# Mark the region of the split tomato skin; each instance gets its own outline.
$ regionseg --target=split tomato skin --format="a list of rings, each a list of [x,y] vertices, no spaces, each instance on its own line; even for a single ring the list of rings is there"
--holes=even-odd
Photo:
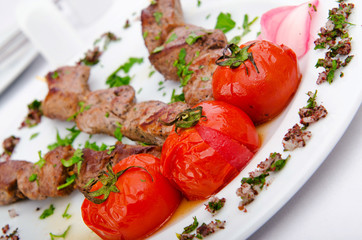
[[[207,118],[201,118],[197,124],[193,127],[172,132],[168,137],[163,145],[161,158],[163,175],[167,177],[184,195],[189,200],[205,199],[220,190],[236,176],[237,176],[241,169],[245,167],[259,147],[259,138],[255,128],[249,117],[242,111],[236,107],[226,103],[217,101],[207,101],[197,105],[194,107],[202,106],[203,110],[203,114]]]
[[[297,90],[301,79],[301,75],[298,67],[297,58],[294,52],[286,46],[282,45],[280,46],[268,41],[263,40],[247,42],[239,47],[242,48],[251,44],[248,53],[252,52],[257,69],[255,67],[249,59],[238,67],[233,69],[227,66],[218,66],[213,75],[213,94],[216,100],[224,101],[238,107],[248,114],[256,125],[269,121],[278,115],[288,104]]]
[[[137,166],[144,167],[147,171],[137,167],[128,169],[125,173],[118,178],[116,185],[120,192],[118,193],[111,193],[106,201],[100,204],[91,203],[88,199],[84,200],[81,209],[83,220],[87,226],[103,239],[112,240],[119,239],[123,240],[134,239],[143,239],[151,234],[161,227],[171,216],[177,208],[181,200],[181,195],[160,172],[160,160],[152,155],[146,154],[137,154],[129,157],[121,161],[113,167],[113,171],[116,173],[130,166]],[[92,191],[96,190],[102,186],[99,181],[92,189]]]

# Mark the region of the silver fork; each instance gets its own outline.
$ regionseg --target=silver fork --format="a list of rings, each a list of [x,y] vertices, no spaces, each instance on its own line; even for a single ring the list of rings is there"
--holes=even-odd
[[[0,47],[0,64],[4,62],[6,60],[13,54],[20,49],[24,44],[28,42],[28,40],[23,33],[19,30],[18,30],[12,34],[4,44]]]

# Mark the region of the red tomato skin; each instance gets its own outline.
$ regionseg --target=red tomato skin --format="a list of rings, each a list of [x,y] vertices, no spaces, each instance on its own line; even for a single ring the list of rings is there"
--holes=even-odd
[[[249,150],[256,152],[259,146],[259,140],[258,135],[252,122],[248,116],[235,106],[223,102],[211,101],[209,102],[202,102],[194,107],[203,106],[203,113],[208,119],[201,119],[195,127],[187,129],[180,130],[178,134],[174,132],[170,134],[163,145],[161,158],[163,175],[170,179],[183,193],[186,198],[190,200],[205,199],[220,190],[236,176],[240,172],[226,161],[219,153],[203,140],[197,130],[197,126],[200,125],[215,129],[246,146],[250,146]]]
[[[264,40],[247,42],[239,47],[241,48],[255,42],[250,48],[248,52],[252,52],[254,60],[259,71],[258,74],[252,63],[248,60],[239,67],[234,69],[218,66],[213,75],[213,94],[216,100],[225,101],[238,107],[248,114],[256,125],[263,123],[270,120],[279,114],[288,104],[297,90],[301,79],[301,75],[298,66],[296,55],[291,49],[283,45],[279,46]],[[249,75],[246,70],[247,67]]]
[[[171,216],[177,208],[181,200],[181,195],[160,172],[160,166],[159,159],[149,154],[137,154],[124,159],[113,168],[115,173],[130,166],[140,166],[146,168],[149,173],[142,169],[138,168],[131,168],[118,178],[116,185],[121,193],[111,193],[106,201],[101,204],[95,204],[86,199],[84,201],[81,208],[83,220],[87,226],[103,239],[112,240],[119,239],[123,240],[134,239],[143,239],[150,235],[162,226]],[[94,190],[100,187],[101,183],[95,185]]]

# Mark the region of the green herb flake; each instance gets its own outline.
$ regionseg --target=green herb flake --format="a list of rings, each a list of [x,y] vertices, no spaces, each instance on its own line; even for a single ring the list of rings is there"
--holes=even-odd
[[[63,214],[62,215],[63,218],[69,219],[72,215],[68,214],[69,206],[70,208],[70,203],[68,203],[66,208]]]
[[[45,209],[42,214],[41,214],[39,218],[42,219],[44,219],[54,214],[55,206],[54,208],[53,204],[51,204],[48,209]]]
[[[38,165],[40,167],[38,168],[42,168],[46,162],[45,160],[41,155],[41,151],[38,151],[39,160],[35,163],[34,164],[34,165]]]
[[[66,182],[63,184],[57,187],[57,190],[60,190],[65,188],[69,186],[75,182],[76,176],[75,174],[72,175],[66,178]]]
[[[117,127],[114,132],[114,135],[118,141],[122,141],[123,135],[121,131],[121,127]]]
[[[146,30],[143,34],[143,39],[146,39],[148,35],[149,32],[147,31]]]
[[[152,51],[152,53],[156,53],[161,52],[164,48],[164,46],[162,45],[157,47]]]
[[[183,233],[183,234],[186,233],[186,234],[190,233],[196,229],[198,227],[199,223],[196,217],[196,216],[192,218],[194,219],[193,223],[188,226],[185,227]]]
[[[37,180],[37,174],[33,173],[29,178],[29,181],[32,182]]]
[[[222,13],[222,12],[218,15],[216,25],[215,24],[215,29],[219,29],[224,32],[222,33],[226,33],[228,32],[234,28],[236,24],[234,20],[232,20],[231,15],[230,13]]]
[[[51,76],[52,79],[56,79],[59,78],[59,73],[56,71],[54,71]]]
[[[107,84],[108,84],[110,88],[115,87],[117,87],[125,85],[129,85],[131,78],[131,77],[127,75],[122,77],[117,75],[120,71],[122,71],[127,74],[130,70],[134,64],[142,64],[143,62],[143,58],[138,58],[130,57],[127,62],[123,64],[119,67],[107,78],[106,83]]]
[[[69,160],[61,159],[61,162],[64,167],[70,167],[77,163],[82,161],[84,160],[83,157],[83,153],[82,149],[76,149],[76,150],[73,154],[73,155]]]
[[[39,135],[39,133],[35,133],[30,136],[30,140],[34,139],[35,138]]]
[[[161,12],[154,12],[153,15],[157,24],[160,25],[162,17],[163,17],[163,13]]]
[[[189,67],[192,63],[194,59],[194,58],[198,57],[199,53],[197,51],[193,59],[188,63],[187,64],[185,59],[186,57],[186,52],[185,48],[182,48],[179,53],[179,55],[178,59],[174,62],[173,66],[177,68],[177,74],[179,77],[179,81],[180,79],[181,86],[185,86],[191,77],[194,72],[189,70]]]
[[[56,235],[52,233],[49,233],[51,238],[51,240],[55,240],[55,238],[61,238],[65,239],[65,236],[66,238],[68,232],[69,232],[71,226],[68,226],[68,227],[63,234]]]
[[[150,79],[152,77],[155,72],[155,70],[154,70],[150,71],[150,72],[148,76]]]
[[[192,34],[191,32],[185,40],[185,42],[189,45],[193,45],[197,40],[202,38],[204,36],[200,35],[196,35],[193,31]]]
[[[175,34],[177,33],[173,33],[166,41],[165,44],[167,44],[177,39],[179,37]]]
[[[178,94],[179,95],[175,94],[175,91],[177,90],[173,89],[171,97],[171,99],[170,103],[179,102],[185,102],[185,98],[184,93]]]
[[[71,127],[73,128],[67,128],[67,130],[71,133],[69,133],[63,138],[61,138],[58,131],[57,132],[56,140],[58,140],[55,143],[48,145],[48,149],[50,150],[54,150],[57,147],[61,146],[65,146],[72,145],[72,144],[77,137],[81,132],[80,130],[76,129],[76,126]]]

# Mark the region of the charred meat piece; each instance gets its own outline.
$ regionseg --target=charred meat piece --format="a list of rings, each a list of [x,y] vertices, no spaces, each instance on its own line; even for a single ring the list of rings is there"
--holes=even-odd
[[[182,102],[176,102],[171,104],[167,104],[159,101],[149,101],[145,102],[142,102],[134,105],[132,109],[126,114],[126,118],[122,126],[121,131],[123,135],[133,140],[155,145],[162,146],[166,138],[172,130],[172,126],[167,126],[162,123],[162,121],[166,122],[170,122],[175,118],[177,114],[181,112],[187,108],[186,104]]]
[[[67,147],[60,146],[49,152],[44,156],[45,162],[43,166],[39,167],[38,180],[40,190],[40,194],[50,197],[59,197],[64,196],[70,194],[73,190],[74,186],[72,185],[62,189],[58,190],[57,188],[66,182],[66,178],[71,175],[71,168],[64,167],[61,161],[62,159],[67,160],[73,156],[74,150],[70,145],[66,146]]]
[[[181,49],[185,49],[186,53],[184,60],[187,64],[196,65],[195,63],[207,53],[211,50],[224,48],[227,44],[227,40],[224,34],[219,30],[208,30],[192,25],[184,25],[174,29],[174,30],[169,33],[168,39],[162,47],[163,47],[161,51],[152,53],[149,57],[151,64],[168,80],[179,80],[178,68],[174,66],[174,61],[179,60],[179,56]],[[197,65],[198,68],[201,65]]]
[[[11,136],[4,140],[2,144],[4,151],[0,156],[0,160],[6,160],[4,161],[10,160],[10,158],[17,144],[19,143],[20,139],[19,137]]]
[[[77,125],[80,130],[89,134],[104,133],[113,136],[114,132],[117,127],[117,123],[121,123],[124,118],[125,113],[133,106],[135,94],[134,89],[130,86],[123,86],[119,87],[94,91],[89,93],[86,97],[84,104],[84,111],[78,114],[76,121]]]
[[[214,100],[213,96],[212,87],[212,76],[217,67],[215,62],[222,54],[223,49],[217,49],[213,50],[210,50],[206,53],[197,58],[197,60],[190,67],[190,71],[194,72],[184,88],[183,87],[183,92],[185,96],[185,101],[189,106],[193,106],[203,101]]]
[[[83,101],[84,96],[89,92],[89,88],[87,83],[89,76],[90,72],[90,68],[86,66],[67,66],[59,68],[53,72],[49,72],[46,76],[49,91],[45,99],[42,104],[43,114],[47,117],[54,119],[66,120],[75,114],[76,114],[79,109],[79,102]]]
[[[156,47],[161,45],[166,40],[168,33],[176,27],[184,24],[183,15],[180,2],[179,0],[156,0],[155,3],[151,4],[148,8],[144,9],[141,14],[142,27],[142,31],[144,38],[146,46],[150,54]]]
[[[18,172],[17,179],[18,188],[21,193],[26,197],[29,199],[34,200],[41,200],[46,198],[47,196],[41,194],[38,182],[38,176],[39,170],[37,166],[30,162],[25,162],[19,170]],[[31,182],[31,177],[34,173],[35,179]]]
[[[106,170],[106,166],[110,161],[114,165],[123,159],[134,154],[147,153],[151,154],[159,158],[161,150],[160,147],[154,146],[149,146],[127,145],[120,143],[122,142],[117,142],[112,152],[109,152],[109,150],[101,151],[97,151],[89,149],[83,149],[83,160],[78,176],[76,180],[76,187],[82,191],[82,190],[89,181],[97,178],[100,171],[102,170]],[[74,171],[78,171],[76,165]]]
[[[19,191],[18,187],[17,178],[19,170],[28,162],[22,161],[18,161],[8,160],[10,161],[0,162],[0,205],[4,205],[12,203],[25,198],[25,196]]]

